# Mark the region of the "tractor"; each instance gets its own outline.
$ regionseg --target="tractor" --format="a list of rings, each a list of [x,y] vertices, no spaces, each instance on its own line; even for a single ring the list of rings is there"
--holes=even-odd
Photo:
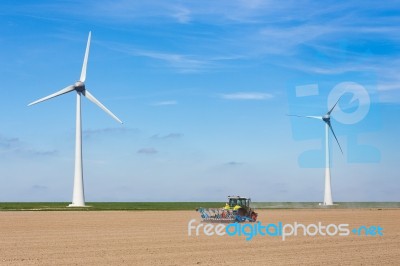
[[[228,196],[228,201],[223,209],[227,210],[231,210],[236,211],[238,216],[245,217],[249,217],[254,221],[256,221],[257,217],[257,213],[255,213],[253,208],[250,207],[251,201],[251,199],[249,198],[237,196]]]
[[[254,209],[250,207],[251,199],[249,198],[237,196],[228,196],[228,201],[225,206],[226,207],[220,208],[211,208],[207,209],[203,208],[196,209],[201,213],[202,221],[207,222],[224,222],[228,223],[237,222],[243,222],[247,221],[252,222],[256,222],[258,214],[254,210]]]

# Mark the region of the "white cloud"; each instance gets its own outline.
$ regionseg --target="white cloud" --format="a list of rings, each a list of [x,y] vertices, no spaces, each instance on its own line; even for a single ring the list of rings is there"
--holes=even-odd
[[[230,100],[265,100],[270,99],[274,97],[273,95],[268,93],[252,92],[238,92],[234,93],[226,94],[221,94],[221,98],[223,99]]]
[[[177,101],[173,100],[169,100],[165,101],[161,101],[152,103],[151,105],[156,106],[162,106],[177,105],[178,103]]]
[[[150,59],[159,61],[159,66],[161,62],[162,63],[169,67],[174,69],[181,73],[189,73],[198,72],[207,68],[213,67],[214,63],[213,61],[226,60],[228,59],[215,59],[198,55],[193,55],[175,52],[169,52],[152,50],[139,48],[136,46],[129,44],[120,43],[112,42],[98,42],[102,45],[108,48],[108,49],[134,56],[143,57]]]

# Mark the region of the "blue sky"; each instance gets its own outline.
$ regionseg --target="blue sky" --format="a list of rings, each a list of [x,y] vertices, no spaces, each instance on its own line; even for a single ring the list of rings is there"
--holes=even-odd
[[[0,136],[0,201],[70,201],[72,197],[75,125],[75,94],[71,93],[31,107],[25,106],[30,102],[59,90],[79,79],[88,32],[92,30],[92,41],[87,74],[86,87],[125,123],[121,126],[90,102],[83,98],[84,172],[86,201],[222,201],[230,194],[251,196],[255,201],[322,201],[324,184],[323,154],[324,126],[317,121],[288,117],[287,114],[323,115],[339,95],[345,81],[356,85],[353,93],[346,91],[333,114],[332,124],[344,151],[343,155],[332,141],[332,184],[334,201],[399,201],[400,184],[397,166],[399,155],[398,138],[400,127],[395,117],[400,111],[400,38],[398,32],[400,21],[400,2],[350,1],[339,3],[335,1],[121,1],[2,1],[0,5],[0,75],[2,96],[0,100],[1,121]],[[317,93],[304,97],[298,90],[309,85]],[[354,118],[366,110],[359,120]]]

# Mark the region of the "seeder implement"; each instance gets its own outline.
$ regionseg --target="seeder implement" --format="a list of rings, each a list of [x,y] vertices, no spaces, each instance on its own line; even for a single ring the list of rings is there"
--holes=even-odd
[[[228,199],[229,201],[224,208],[198,208],[197,211],[200,212],[202,222],[215,223],[224,223],[245,222],[247,221],[252,222],[256,222],[258,214],[253,211],[255,210],[250,207],[251,199],[237,196],[229,196]]]

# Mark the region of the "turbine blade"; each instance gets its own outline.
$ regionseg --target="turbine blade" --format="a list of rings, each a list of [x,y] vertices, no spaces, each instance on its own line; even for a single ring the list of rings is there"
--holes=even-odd
[[[322,120],[322,117],[320,116],[307,116],[293,115],[288,114],[288,116],[293,116],[297,117],[308,118]]]
[[[100,102],[87,90],[84,90],[83,93],[83,95],[91,101],[98,106],[104,111],[117,121],[122,124],[124,123],[109,110]]]
[[[320,116],[305,116],[306,118],[310,118],[315,119],[322,120],[322,117]]]
[[[85,82],[86,78],[87,63],[88,61],[89,52],[91,37],[91,30],[89,33],[86,49],[83,64],[80,79],[81,82]]]
[[[335,138],[338,145],[343,155],[343,151],[337,138],[334,132],[330,122],[327,122],[328,125]]]
[[[75,87],[72,85],[69,86],[57,92],[45,97],[33,102],[27,105],[30,106],[47,100],[67,93],[73,91]]]
[[[341,96],[340,96],[336,103],[334,105],[327,113],[327,115],[330,115],[332,111],[333,111],[337,104],[339,102],[343,95]]]

